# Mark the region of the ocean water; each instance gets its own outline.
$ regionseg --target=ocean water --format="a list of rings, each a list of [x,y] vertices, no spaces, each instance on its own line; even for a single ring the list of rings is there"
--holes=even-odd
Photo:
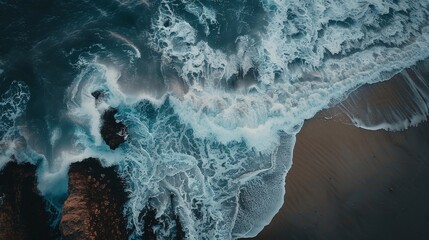
[[[429,55],[429,2],[425,0],[235,0],[167,0],[63,1],[43,0],[31,2],[2,0],[0,7],[0,168],[13,157],[19,162],[30,162],[38,166],[38,188],[58,212],[67,191],[67,171],[70,164],[91,157],[99,158],[104,166],[117,166],[119,174],[125,179],[130,198],[124,210],[133,239],[141,237],[145,211],[149,208],[154,209],[161,224],[153,227],[159,239],[172,239],[177,234],[176,215],[180,221],[187,239],[233,239],[255,236],[268,224],[283,204],[285,177],[292,164],[292,155],[296,134],[306,119],[342,100],[360,86],[385,80],[420,61],[420,69],[409,70],[402,78],[408,94],[407,103],[398,108],[362,112],[351,104],[343,108],[357,125],[371,129],[402,129],[426,119],[428,112],[428,81],[424,73]],[[102,113],[111,107],[117,109],[116,119],[128,126],[127,141],[114,151],[103,141],[100,131]],[[96,91],[104,93],[97,101],[91,94]]]

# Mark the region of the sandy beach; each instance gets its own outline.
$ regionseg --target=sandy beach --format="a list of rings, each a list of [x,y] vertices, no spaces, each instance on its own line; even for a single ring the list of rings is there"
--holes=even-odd
[[[297,142],[294,150],[293,165],[287,176],[285,203],[283,207],[273,220],[255,239],[330,239],[429,239],[429,157],[429,122],[424,122],[415,127],[411,127],[404,131],[390,132],[384,130],[370,131],[352,125],[344,112],[344,103],[322,112],[306,122],[297,136]],[[394,96],[392,89],[400,90],[400,80],[362,87],[352,98],[356,99],[356,96],[377,98],[376,104],[391,104],[388,98]]]

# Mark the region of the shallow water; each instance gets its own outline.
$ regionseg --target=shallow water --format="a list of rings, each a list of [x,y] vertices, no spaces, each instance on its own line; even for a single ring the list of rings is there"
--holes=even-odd
[[[425,1],[277,1],[271,0],[249,1],[190,1],[180,0],[140,1],[55,1],[46,0],[35,3],[0,1],[0,59],[1,119],[0,168],[13,156],[20,162],[30,162],[38,165],[38,188],[58,210],[67,191],[67,171],[69,164],[91,157],[99,158],[105,166],[115,165],[126,180],[130,198],[124,211],[134,238],[141,235],[142,213],[147,206],[154,208],[163,225],[154,227],[159,239],[171,239],[176,233],[174,215],[178,215],[188,239],[230,239],[255,236],[269,222],[283,204],[285,177],[290,167],[295,138],[305,119],[309,119],[319,111],[341,100],[359,86],[388,79],[405,68],[429,57],[429,3]],[[107,108],[117,108],[116,118],[128,127],[127,143],[112,151],[103,140],[100,133],[101,115]],[[357,125],[396,126],[398,117],[391,119],[383,112],[366,121],[351,105],[347,110]],[[427,90],[415,90],[422,98],[410,114],[427,115]],[[103,92],[103,97],[96,101],[91,94],[96,91]],[[421,116],[401,125],[416,124]],[[420,84],[407,86],[414,90]]]

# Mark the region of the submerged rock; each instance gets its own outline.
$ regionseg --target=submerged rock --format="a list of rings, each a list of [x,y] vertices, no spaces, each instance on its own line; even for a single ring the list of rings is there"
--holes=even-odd
[[[46,206],[44,201],[37,190],[35,177],[36,167],[30,164],[19,164],[14,161],[8,163],[0,173],[0,239],[41,239],[46,240],[58,238],[57,233],[50,229],[49,224],[49,214],[45,211]]]
[[[149,206],[145,206],[147,207],[142,211],[140,218],[143,218],[144,222],[142,230],[143,234],[142,239],[149,240],[156,240],[158,235],[157,234],[157,230],[164,229],[172,228],[173,234],[168,236],[163,236],[162,239],[181,240],[186,239],[186,235],[184,231],[181,223],[179,217],[175,213],[173,217],[175,226],[169,226],[168,222],[166,222],[159,218],[157,218],[157,214],[156,209]]]
[[[87,159],[79,163],[74,163],[70,166],[69,175],[69,195],[64,205],[60,225],[60,229],[62,236],[66,239],[110,239],[115,240],[128,239],[128,235],[126,229],[126,220],[123,214],[123,206],[127,198],[127,196],[122,185],[122,181],[117,175],[113,167],[103,168],[97,159]]]
[[[123,123],[116,120],[115,115],[118,111],[114,108],[109,108],[103,113],[101,117],[102,123],[100,131],[101,135],[103,139],[109,147],[113,150],[117,148],[121,144],[125,142],[127,135],[127,127]],[[96,105],[100,104],[103,100],[105,93],[101,91],[95,91],[91,93],[95,100]]]
[[[107,145],[112,149],[116,149],[120,144],[124,143],[127,135],[127,129],[125,125],[121,122],[117,122],[115,118],[115,114],[117,113],[117,109],[109,108],[102,116],[102,121],[103,121],[101,129],[101,134],[103,138]]]
[[[102,91],[95,91],[90,94],[95,98],[96,102],[97,101],[103,97],[104,96],[104,92]]]

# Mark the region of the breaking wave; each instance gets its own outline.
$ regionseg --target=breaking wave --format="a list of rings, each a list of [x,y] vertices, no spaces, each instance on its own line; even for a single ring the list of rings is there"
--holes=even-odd
[[[429,4],[426,0],[364,1],[305,1],[299,0],[211,1],[162,0],[157,2],[145,1],[114,1],[109,5],[98,1],[72,5],[58,1],[58,9],[68,9],[63,20],[47,16],[42,23],[53,29],[50,35],[45,32],[27,36],[35,42],[30,48],[35,60],[35,75],[22,76],[29,86],[22,82],[13,82],[1,98],[1,152],[0,167],[13,156],[18,159],[39,164],[39,190],[49,198],[57,198],[67,193],[67,170],[70,163],[93,157],[100,159],[105,166],[116,165],[131,197],[124,209],[133,238],[143,234],[144,214],[148,208],[156,209],[156,217],[163,224],[153,227],[160,239],[172,239],[177,233],[177,215],[188,239],[232,239],[255,236],[268,224],[283,204],[285,177],[291,165],[295,136],[305,121],[321,110],[339,102],[360,86],[385,80],[429,56]],[[114,151],[103,141],[100,131],[102,114],[111,107],[117,110],[115,117],[128,127],[127,141]],[[427,79],[416,72],[419,83],[412,85],[406,72],[402,75],[412,96],[419,96],[426,105],[419,104],[408,116],[425,116],[412,118],[407,124],[416,124],[427,115],[427,89],[421,90],[417,86],[427,86]],[[366,125],[395,124],[383,114],[375,114]],[[363,125],[365,114],[348,106],[347,110],[357,125]],[[14,75],[11,61],[2,65],[2,76]],[[103,93],[99,99],[94,99],[93,92]],[[21,140],[26,143],[23,150],[17,142]],[[37,129],[46,134],[34,134]]]

